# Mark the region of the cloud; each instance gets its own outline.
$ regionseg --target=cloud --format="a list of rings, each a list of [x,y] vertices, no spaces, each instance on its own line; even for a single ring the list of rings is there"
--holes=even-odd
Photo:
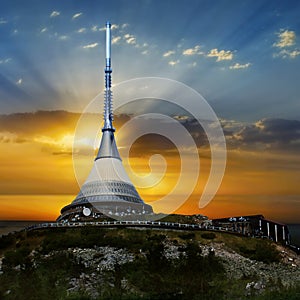
[[[70,38],[68,37],[70,36],[64,35],[60,36],[59,35],[58,39],[64,41]]]
[[[300,55],[300,50],[294,49],[296,50],[290,50],[284,49],[279,52],[280,53],[273,55],[276,57],[280,56],[280,57],[284,58],[288,58],[293,59]]]
[[[181,53],[186,56],[199,55],[204,54],[204,53],[200,51],[200,47],[201,49],[200,45],[196,45],[196,46],[192,48],[186,49]]]
[[[112,24],[111,26],[111,30],[114,30],[119,28],[119,25],[115,24]]]
[[[174,52],[176,51],[171,50],[166,52],[163,54],[163,57],[168,57],[176,53]]]
[[[43,33],[47,31],[47,28],[45,27],[41,29],[40,32],[41,33]]]
[[[13,59],[9,58],[5,58],[7,59],[0,60],[0,64],[4,64],[8,63]]]
[[[148,43],[138,44],[136,42],[135,47],[138,48],[147,48],[149,46]]]
[[[33,113],[21,113],[6,115],[0,115],[0,143],[14,142],[19,143],[27,141],[42,144],[50,144],[50,152],[56,147],[65,150],[67,145],[72,144],[73,133],[80,114],[63,111],[40,111]],[[300,121],[295,120],[277,119],[263,119],[253,123],[247,124],[234,120],[227,120],[220,120],[227,141],[228,149],[238,149],[258,151],[262,150],[298,153],[300,149]],[[177,120],[188,130],[195,140],[198,147],[206,147],[208,143],[206,135],[199,123],[191,116],[183,114],[176,114],[171,117]],[[115,124],[118,129],[130,119],[130,115],[126,114],[115,114]],[[87,114],[91,124],[98,124],[99,118],[98,114]],[[168,130],[172,130],[172,124],[169,125],[164,123],[164,126],[170,126]],[[146,148],[149,146],[144,144],[143,147]],[[149,125],[153,121],[149,120]]]
[[[60,15],[60,12],[56,11],[53,11],[50,15],[51,18],[56,17]]]
[[[145,50],[141,52],[142,55],[146,55],[150,53],[149,52],[148,50]]]
[[[82,13],[77,13],[73,15],[72,18],[73,20],[76,19],[82,15]]]
[[[3,24],[7,24],[8,22],[2,18],[0,20],[0,25]]]
[[[295,48],[290,48],[295,45],[296,41],[296,35],[295,31],[285,30],[282,29],[279,33],[277,33],[278,38],[277,42],[273,44],[273,46],[281,50],[279,52],[274,54],[273,56],[276,57],[280,57],[285,59],[288,58],[293,59],[300,55],[300,50]]]
[[[194,63],[189,64],[189,67],[193,67],[193,68],[197,66],[197,62],[192,62]]]
[[[83,46],[84,49],[89,49],[94,48],[98,46],[98,45],[97,41],[96,43],[93,43]]]
[[[136,37],[133,35],[129,34],[125,34],[124,37],[124,38],[126,41],[126,43],[131,44],[136,44]]]
[[[91,30],[94,32],[98,31],[98,29],[97,25],[95,25],[91,27]]]
[[[18,135],[24,137],[30,137],[38,135],[45,135],[50,136],[54,138],[59,135],[63,132],[73,132],[77,121],[80,116],[80,113],[73,113],[65,111],[38,111],[31,113],[18,113],[10,114],[6,115],[0,114],[0,132],[10,132]]]
[[[115,30],[119,28],[119,25],[117,24],[111,24],[111,30]],[[102,27],[98,30],[101,31],[105,31],[106,30],[106,26]]]
[[[172,66],[178,65],[177,64],[181,61],[179,60],[175,60],[177,61],[172,60],[174,61],[169,61],[168,64]]]
[[[21,78],[19,79],[18,79],[16,83],[17,85],[21,85],[23,81],[23,79]]]
[[[217,62],[225,60],[232,60],[233,58],[233,52],[228,50],[229,51],[221,50],[220,51],[216,48],[211,50],[210,51],[207,55],[209,57],[215,57],[217,58]]]
[[[77,32],[78,33],[82,33],[86,32],[86,28],[83,27],[83,28],[78,29]]]
[[[282,48],[293,46],[295,44],[296,36],[296,35],[294,31],[285,30],[281,30],[278,34],[277,32],[278,37],[278,41],[272,45],[275,47]]]
[[[249,67],[250,65],[251,67],[251,63],[242,64],[238,63],[233,64],[235,65],[229,66],[229,69],[234,69],[232,70],[237,69],[244,69]]]
[[[7,132],[0,132],[0,143],[15,143],[17,140],[17,135],[14,133],[9,132],[5,131]]]
[[[126,28],[130,25],[127,23],[125,23],[121,25],[115,24],[111,24],[111,30],[112,30],[121,29],[119,28],[124,29]],[[98,27],[99,26],[95,25],[90,29],[95,32],[96,31],[104,31],[106,30],[106,26],[100,27],[102,28],[98,28]]]
[[[291,151],[295,150],[300,151],[300,121],[295,120],[277,119],[263,119],[255,123],[245,126],[237,132],[232,134],[232,140],[237,143],[236,145],[242,146],[245,148],[250,149],[254,148],[259,149],[272,150]]]
[[[112,40],[112,44],[118,44],[120,42],[121,38],[121,36],[115,36],[117,37],[113,37]]]

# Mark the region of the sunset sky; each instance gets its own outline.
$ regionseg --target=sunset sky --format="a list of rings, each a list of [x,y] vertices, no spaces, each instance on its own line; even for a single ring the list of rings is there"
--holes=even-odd
[[[104,88],[104,51],[105,33],[102,29],[108,19],[112,24],[113,85],[138,77],[164,77],[179,81],[199,92],[214,110],[222,125],[227,144],[227,165],[222,184],[213,201],[203,209],[198,209],[198,202],[206,182],[210,166],[210,152],[201,128],[191,116],[162,102],[158,108],[143,99],[116,112],[115,126],[117,130],[133,116],[143,113],[156,112],[171,116],[187,129],[195,140],[201,161],[201,176],[191,196],[177,212],[186,214],[199,213],[213,218],[238,215],[263,214],[267,218],[287,223],[300,223],[300,84],[300,2],[275,0],[255,1],[246,0],[140,1],[98,1],[94,0],[60,1],[15,0],[0,2],[0,206],[0,220],[28,219],[39,220],[55,220],[63,206],[70,203],[79,191],[79,185],[88,173],[93,162],[94,145],[83,145],[72,157],[72,149],[77,123],[84,109]],[[178,179],[181,165],[179,154],[174,144],[166,138],[146,134],[131,147],[129,163],[135,172],[143,176],[150,172],[149,161],[151,155],[158,153],[165,157],[167,168],[162,180],[153,188],[139,188],[139,193],[146,202],[150,203],[170,192]],[[128,146],[125,131],[116,136],[121,155]],[[101,114],[96,112],[90,116],[93,122],[85,125],[101,128]],[[80,178],[74,174],[73,160],[80,166]],[[99,113],[103,105],[99,100]],[[192,164],[191,158],[187,157],[188,164]],[[123,164],[128,168],[127,159]]]

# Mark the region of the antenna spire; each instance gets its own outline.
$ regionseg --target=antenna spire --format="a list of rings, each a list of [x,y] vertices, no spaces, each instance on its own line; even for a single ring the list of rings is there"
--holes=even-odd
[[[106,26],[106,57],[105,78],[105,89],[104,110],[104,127],[102,128],[102,132],[107,131],[115,131],[112,124],[113,118],[112,101],[111,80],[111,75],[112,71],[111,64],[111,23],[107,21]]]

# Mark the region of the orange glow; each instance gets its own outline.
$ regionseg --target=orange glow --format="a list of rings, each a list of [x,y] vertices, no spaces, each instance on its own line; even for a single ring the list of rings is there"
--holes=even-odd
[[[60,213],[60,209],[64,206],[68,204],[74,199],[74,195],[0,195],[0,201],[1,205],[0,218],[2,220],[35,220],[54,221],[58,217]]]
[[[77,118],[74,117],[65,122],[64,127],[58,124],[55,128],[52,118],[41,121],[40,126],[34,124],[19,136],[8,131],[0,133],[5,137],[0,140],[0,220],[55,220],[59,214],[61,208],[72,201],[78,192],[79,187],[74,174],[72,156],[72,143],[74,132],[70,129],[75,128]],[[210,168],[210,158],[206,150],[200,149],[201,167],[198,182],[191,195],[175,213],[190,214],[200,213],[212,218],[236,215],[263,214],[267,217],[288,222],[298,222],[300,212],[300,186],[298,182],[300,175],[299,165],[300,161],[299,156],[285,153],[273,153],[256,151],[228,150],[227,166],[225,175],[221,186],[214,200],[206,207],[200,210],[197,205],[207,180]],[[152,163],[153,178],[162,178],[156,185],[143,187],[137,188],[142,198],[155,207],[155,200],[159,199],[170,192],[177,183],[180,173],[180,158],[178,152],[170,149],[171,145],[164,142],[165,148],[159,149],[159,153],[164,157],[166,164],[166,174],[161,174],[160,161]],[[141,139],[131,149],[129,163],[134,172],[143,176],[148,175],[151,170],[149,163],[149,158],[156,153]],[[79,153],[76,157],[80,173],[78,178],[80,183],[85,179],[93,162],[93,158],[83,153]],[[190,179],[187,175],[183,180],[174,199],[179,199]],[[128,169],[128,161],[123,159],[124,167]],[[195,163],[188,158],[189,165]],[[87,146],[92,147],[87,140]],[[122,148],[120,152],[122,157]]]

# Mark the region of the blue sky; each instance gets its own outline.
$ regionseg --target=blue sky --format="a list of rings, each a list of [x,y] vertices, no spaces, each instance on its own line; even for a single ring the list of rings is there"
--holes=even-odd
[[[113,24],[113,81],[117,83],[133,78],[148,76],[166,77],[180,81],[195,89],[205,97],[220,118],[249,122],[265,118],[280,118],[300,120],[300,87],[299,83],[300,63],[300,1],[250,1],[246,0],[220,1],[120,1],[32,1],[14,1],[1,1],[0,8],[0,109],[2,113],[27,112],[43,109],[48,110],[62,109],[80,112],[103,88],[104,48],[105,32],[101,30],[107,19]]]

